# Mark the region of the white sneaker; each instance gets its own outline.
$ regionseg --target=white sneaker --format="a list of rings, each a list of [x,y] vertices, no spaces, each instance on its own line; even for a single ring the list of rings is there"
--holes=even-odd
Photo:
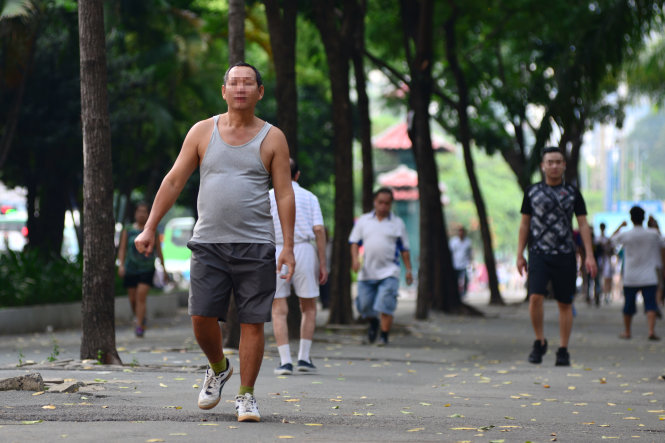
[[[218,375],[215,375],[213,370],[209,367],[206,371],[205,380],[198,399],[198,404],[199,408],[207,410],[216,406],[220,401],[222,388],[233,373],[233,369],[229,360],[227,358],[227,369]]]
[[[236,414],[239,422],[249,421],[254,422],[260,422],[260,415],[256,401],[255,397],[251,393],[247,393],[243,396],[239,395],[236,396],[235,401]]]

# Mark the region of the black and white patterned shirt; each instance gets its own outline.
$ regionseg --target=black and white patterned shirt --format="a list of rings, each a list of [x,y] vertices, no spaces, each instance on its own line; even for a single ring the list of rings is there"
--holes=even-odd
[[[525,192],[520,213],[531,216],[529,231],[529,252],[553,255],[575,253],[575,246],[573,238],[572,219],[573,215],[582,216],[587,214],[585,203],[583,197],[577,188],[569,184],[563,184],[551,187],[544,182],[539,182],[528,187]]]

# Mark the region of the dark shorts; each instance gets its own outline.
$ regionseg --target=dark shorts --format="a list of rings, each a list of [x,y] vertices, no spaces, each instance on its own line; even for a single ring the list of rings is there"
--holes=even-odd
[[[136,274],[125,274],[123,281],[123,287],[128,288],[133,288],[137,287],[140,283],[148,285],[153,287],[153,280],[155,271],[153,269],[152,271]]]
[[[623,286],[625,301],[623,310],[623,314],[632,316],[637,312],[636,303],[636,297],[638,292],[641,292],[644,303],[644,312],[653,311],[658,311],[656,300],[657,285],[650,285],[652,286],[635,287]]]
[[[226,319],[231,293],[234,294],[240,323],[262,323],[271,321],[271,311],[275,291],[276,275],[275,246],[270,244],[231,243],[230,244],[190,242],[186,245],[192,252],[190,263],[190,291],[188,313],[193,316],[215,317],[223,321]]]
[[[553,291],[554,298],[559,302],[568,304],[572,303],[576,289],[577,267],[576,258],[574,254],[562,254],[554,255],[530,253],[528,265],[528,294],[548,295],[548,283],[551,282]]]

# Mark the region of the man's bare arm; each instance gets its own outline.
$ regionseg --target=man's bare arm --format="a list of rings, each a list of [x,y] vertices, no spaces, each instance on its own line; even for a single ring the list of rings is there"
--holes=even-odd
[[[143,232],[136,238],[135,242],[138,252],[150,255],[154,247],[154,241],[157,226],[162,218],[175,202],[190,176],[199,164],[199,155],[198,150],[200,140],[205,140],[205,134],[209,134],[212,129],[212,119],[197,123],[191,128],[184,141],[180,152],[172,168],[167,174],[163,180],[157,193]]]
[[[277,210],[283,234],[283,248],[277,261],[277,272],[281,271],[282,265],[286,264],[288,267],[288,272],[283,278],[290,280],[296,265],[293,253],[294,239],[295,209],[295,198],[291,181],[288,144],[284,135],[279,129],[272,127],[265,141],[272,152],[272,157],[270,163],[270,168],[275,196],[275,201],[277,205]]]
[[[324,226],[320,225],[314,225],[313,230],[317,247],[317,251],[319,260],[319,284],[322,285],[326,283],[328,276],[326,258],[326,237],[325,230]]]
[[[584,246],[585,252],[585,265],[587,271],[594,279],[597,272],[597,267],[593,253],[593,246],[591,236],[591,230],[589,226],[585,215],[577,216],[577,221],[581,238]]]

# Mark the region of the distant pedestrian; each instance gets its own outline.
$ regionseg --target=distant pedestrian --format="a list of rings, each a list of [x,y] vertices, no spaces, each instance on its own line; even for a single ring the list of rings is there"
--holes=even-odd
[[[603,299],[606,304],[610,303],[612,298],[614,271],[614,265],[612,261],[614,255],[614,246],[611,240],[606,233],[606,223],[600,223],[600,234],[597,239],[596,243],[598,250],[598,257],[597,261],[598,267],[598,274],[600,275],[602,286]]]
[[[291,294],[292,284],[298,297],[301,312],[300,343],[296,368],[298,372],[316,372],[317,368],[312,362],[310,354],[316,323],[316,303],[319,296],[319,286],[327,282],[328,274],[326,263],[326,237],[321,210],[317,197],[309,191],[301,187],[297,182],[300,177],[300,171],[295,160],[290,159],[291,181],[295,197],[296,213],[294,235],[294,254],[298,265],[295,270],[291,282],[277,278],[275,296],[272,307],[272,315],[273,329],[280,357],[280,366],[273,371],[279,375],[289,375],[293,373],[293,367],[289,342],[287,321],[288,309],[287,299]],[[271,206],[276,236],[276,255],[280,255],[283,244],[280,223],[273,189],[270,193]]]
[[[464,297],[467,291],[469,281],[467,269],[471,265],[473,256],[471,239],[466,234],[466,229],[461,225],[458,230],[458,234],[450,239],[449,246],[452,255],[453,267],[456,273],[460,297]]]
[[[573,237],[572,218],[575,213],[585,252],[585,268],[594,278],[597,270],[593,256],[590,232],[586,217],[586,208],[584,200],[578,189],[563,180],[566,164],[564,154],[557,147],[548,147],[543,150],[541,169],[544,175],[544,180],[528,187],[525,192],[521,209],[522,216],[519,229],[516,266],[520,274],[528,273],[529,312],[536,339],[528,359],[532,363],[537,364],[542,362],[542,356],[546,353],[548,344],[544,334],[544,299],[550,282],[559,310],[560,347],[557,351],[555,365],[560,366],[570,366],[570,358],[568,347],[573,320],[573,309],[572,304],[576,289],[577,266],[575,244]],[[528,244],[529,254],[528,266],[523,254]]]
[[[625,298],[623,311],[624,331],[620,334],[620,338],[630,339],[632,335],[631,329],[632,319],[636,312],[636,293],[641,292],[644,303],[644,310],[647,316],[648,334],[648,339],[654,341],[661,340],[655,333],[655,322],[659,311],[656,301],[656,292],[658,284],[658,272],[662,272],[662,266],[664,247],[661,236],[656,229],[643,227],[645,212],[641,207],[635,206],[630,209],[630,217],[634,227],[627,231],[620,232],[623,227],[627,226],[627,222],[623,221],[611,237],[612,241],[622,246],[624,251],[623,289]]]
[[[254,394],[254,387],[264,355],[264,323],[271,320],[271,310],[275,289],[275,272],[286,264],[288,271],[282,277],[289,280],[294,273],[293,237],[295,206],[289,168],[289,149],[283,132],[255,116],[255,107],[265,92],[259,72],[252,65],[242,62],[230,67],[225,74],[221,92],[228,108],[227,112],[196,123],[189,131],[173,167],[163,180],[144,230],[135,241],[138,251],[149,254],[154,247],[155,231],[159,221],[174,203],[194,170],[200,167],[200,181],[197,205],[199,216],[188,246],[191,250],[189,308],[194,334],[209,363],[198,401],[199,409],[211,409],[220,402],[222,388],[233,373],[233,368],[223,352],[221,327],[218,322],[226,319],[231,293],[235,298],[240,326],[240,388],[234,402],[238,421],[260,421],[260,414]],[[284,244],[276,266],[274,228],[270,212],[269,185],[271,179],[274,187]]]
[[[146,325],[147,296],[153,284],[155,272],[155,256],[159,260],[164,270],[164,277],[168,278],[165,267],[160,241],[156,232],[154,242],[154,252],[146,256],[138,252],[134,242],[137,236],[143,231],[148,218],[149,210],[148,204],[140,201],[136,206],[134,214],[134,222],[125,226],[121,234],[118,251],[118,274],[123,280],[123,286],[127,289],[130,305],[134,318],[135,335],[140,338],[144,336]]]
[[[403,221],[392,212],[393,194],[389,188],[380,188],[374,194],[374,210],[359,217],[356,222],[349,237],[353,271],[358,272],[358,286],[356,304],[359,314],[364,318],[369,319],[368,342],[375,343],[380,328],[379,346],[387,345],[397,303],[400,272],[399,256],[401,255],[406,269],[406,283],[411,284],[413,280],[407,233]],[[361,244],[364,252],[362,266],[359,255]]]

